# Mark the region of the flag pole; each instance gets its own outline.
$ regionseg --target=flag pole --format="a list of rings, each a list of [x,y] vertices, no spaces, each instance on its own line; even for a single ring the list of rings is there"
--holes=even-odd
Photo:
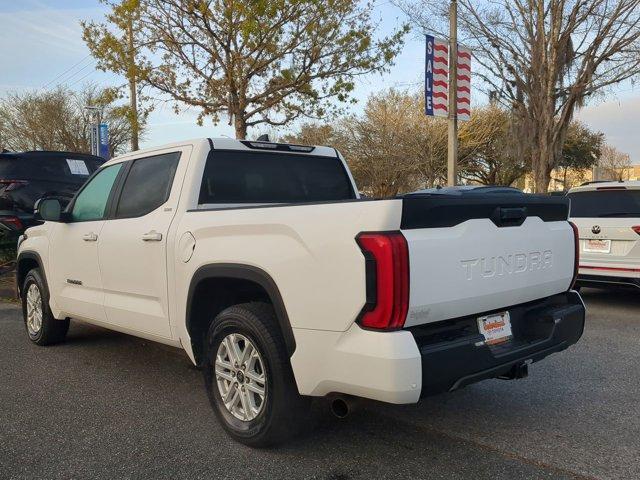
[[[457,121],[457,59],[458,55],[457,48],[457,0],[451,0],[449,15],[450,23],[449,56],[449,81],[448,114],[448,151],[447,174],[447,186],[453,186],[457,184],[457,165],[458,137],[457,132],[458,128]]]

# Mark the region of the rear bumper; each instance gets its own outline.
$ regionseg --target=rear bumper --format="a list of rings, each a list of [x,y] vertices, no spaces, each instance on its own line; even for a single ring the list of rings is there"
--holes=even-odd
[[[377,332],[363,329],[354,323],[346,332],[337,332],[293,328],[296,344],[296,350],[291,358],[291,362],[299,393],[303,395],[316,396],[324,396],[335,393],[352,395],[397,404],[414,403],[419,400],[421,388],[421,364],[419,351],[411,333],[405,330],[390,332]]]
[[[421,397],[454,390],[484,379],[515,376],[517,368],[540,360],[552,353],[562,351],[579,340],[584,330],[585,307],[578,293],[571,291],[540,300],[507,308],[510,313],[513,335],[512,339],[502,344],[491,346],[485,344],[483,336],[478,332],[477,319],[478,315],[440,322],[410,329],[416,340],[421,357],[422,373],[422,384]]]
[[[611,287],[615,286],[626,287],[640,288],[640,274],[636,274],[632,276],[628,276],[616,275],[615,272],[609,272],[607,273],[603,272],[603,274],[579,274],[577,279],[576,286],[583,287]]]
[[[483,336],[479,334],[476,319],[483,314],[444,321],[394,332],[377,332],[363,329],[354,323],[345,333],[294,328],[296,347],[291,362],[300,395],[322,396],[334,393],[347,394],[392,403],[415,403],[422,397],[453,390],[484,379],[508,375],[515,368],[541,359],[552,353],[560,351],[577,342],[583,333],[585,309],[579,294],[572,291],[509,308],[514,336],[509,342],[496,346],[485,346]]]

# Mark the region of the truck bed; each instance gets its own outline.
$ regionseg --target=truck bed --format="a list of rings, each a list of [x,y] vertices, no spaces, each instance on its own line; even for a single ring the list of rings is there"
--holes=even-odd
[[[188,212],[180,229],[191,231],[196,239],[195,259],[184,267],[185,278],[189,278],[199,261],[209,263],[213,251],[219,263],[244,263],[261,268],[271,276],[281,291],[293,328],[346,331],[356,319],[367,299],[364,257],[355,240],[360,232],[401,231],[408,243],[410,267],[410,299],[406,327],[502,308],[535,300],[566,291],[571,283],[574,269],[573,232],[567,220],[568,202],[563,198],[517,194],[434,195],[426,194],[383,200],[356,200],[329,202],[195,209]]]

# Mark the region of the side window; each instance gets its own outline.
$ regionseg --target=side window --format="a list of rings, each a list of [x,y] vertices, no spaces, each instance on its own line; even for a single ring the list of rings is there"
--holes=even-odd
[[[116,218],[131,218],[145,215],[158,208],[168,200],[180,156],[178,152],[142,158],[134,161],[130,169],[124,184],[116,212]]]
[[[82,190],[75,200],[71,214],[72,221],[81,221],[102,220],[105,216],[108,199],[114,183],[119,172],[122,167],[121,163],[106,167],[97,173]]]

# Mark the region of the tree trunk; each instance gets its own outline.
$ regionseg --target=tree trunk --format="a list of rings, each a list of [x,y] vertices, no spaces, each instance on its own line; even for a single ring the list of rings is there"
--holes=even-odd
[[[548,172],[542,166],[542,172],[540,169],[535,172],[534,180],[535,182],[535,193],[547,193],[550,180],[550,176]]]
[[[558,149],[554,143],[553,129],[554,125],[554,119],[552,114],[548,114],[545,118],[534,118],[532,126],[534,131],[532,149],[532,162],[531,162],[535,185],[535,193],[547,193],[551,176],[551,172],[556,163]]]
[[[132,151],[137,151],[139,148],[139,122],[137,104],[137,87],[135,65],[135,53],[133,41],[133,19],[131,15],[129,15],[127,27],[128,53],[128,70],[127,74],[129,87],[129,91],[130,107],[129,118],[131,129],[131,147]]]
[[[139,122],[137,106],[137,87],[135,78],[129,78],[129,86],[130,108],[129,117],[131,129],[131,150],[136,152],[139,148]]]
[[[242,140],[246,139],[247,131],[247,125],[246,121],[241,114],[234,114],[234,119],[235,133],[236,139]]]
[[[552,164],[553,152],[540,145],[537,150],[533,152],[532,162],[534,178],[534,193],[547,193],[550,180],[550,174],[551,170],[548,165]]]

